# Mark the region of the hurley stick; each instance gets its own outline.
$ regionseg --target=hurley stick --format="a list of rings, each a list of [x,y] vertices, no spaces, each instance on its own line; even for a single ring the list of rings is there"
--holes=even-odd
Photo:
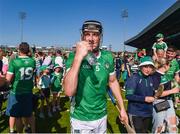
[[[109,88],[108,90],[108,94],[111,100],[111,101],[118,111],[120,114],[120,110],[116,103],[114,96],[113,97],[112,92]],[[136,132],[135,131],[128,123],[124,122],[123,122],[128,133],[135,134]]]

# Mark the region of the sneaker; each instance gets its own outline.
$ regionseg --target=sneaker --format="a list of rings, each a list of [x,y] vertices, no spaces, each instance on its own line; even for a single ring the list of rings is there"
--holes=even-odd
[[[10,131],[10,134],[14,134],[18,132],[15,130],[12,131]]]
[[[56,112],[56,108],[54,106],[52,110],[54,112]]]
[[[59,112],[61,110],[60,106],[57,106],[56,108]]]
[[[45,118],[44,114],[42,113],[40,113],[39,116],[41,118]]]
[[[48,116],[51,117],[52,117],[52,116],[51,112],[48,112]]]

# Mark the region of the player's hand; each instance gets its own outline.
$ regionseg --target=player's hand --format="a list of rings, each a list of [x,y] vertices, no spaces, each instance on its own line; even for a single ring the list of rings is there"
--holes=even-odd
[[[76,46],[76,55],[77,57],[82,59],[87,55],[89,51],[92,51],[92,47],[90,43],[86,41],[81,41],[77,43]]]
[[[145,98],[145,102],[150,103],[154,102],[155,98],[150,96],[146,96]]]
[[[121,109],[119,117],[122,124],[128,124],[128,117],[126,111],[123,109]]]

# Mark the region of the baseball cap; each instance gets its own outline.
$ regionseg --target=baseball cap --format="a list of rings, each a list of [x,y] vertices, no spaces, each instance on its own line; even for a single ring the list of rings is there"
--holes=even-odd
[[[159,33],[154,37],[159,38],[164,38],[164,35],[161,33]]]

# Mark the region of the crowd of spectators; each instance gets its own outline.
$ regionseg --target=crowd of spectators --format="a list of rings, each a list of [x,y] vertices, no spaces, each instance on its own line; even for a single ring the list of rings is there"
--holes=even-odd
[[[180,50],[176,49],[174,46],[168,45],[163,41],[164,37],[163,34],[160,33],[156,35],[156,41],[153,45],[152,49],[153,53],[152,55],[147,55],[146,49],[139,49],[135,52],[132,53],[128,52],[114,52],[114,57],[116,76],[121,86],[123,91],[125,91],[125,95],[128,102],[127,112],[129,117],[130,125],[134,128],[136,132],[141,133],[145,133],[149,131],[149,125],[153,126],[151,131],[154,133],[160,133],[165,131],[164,126],[166,123],[166,129],[168,129],[168,132],[177,133],[178,131],[177,126],[178,122],[175,110],[178,110],[179,102],[180,73],[179,69],[180,61]],[[44,101],[46,100],[48,107],[48,116],[51,117],[53,116],[52,112],[61,111],[59,100],[60,95],[59,92],[62,91],[62,83],[65,67],[64,65],[69,53],[64,53],[60,50],[56,50],[54,51],[49,51],[48,53],[44,53],[40,51],[29,52],[27,55],[35,60],[35,64],[34,75],[33,79],[34,85],[33,86],[40,89],[41,103],[39,118],[45,118],[44,112]],[[8,72],[9,67],[11,62],[15,59],[19,58],[18,49],[13,51],[6,52],[2,49],[0,49],[0,76],[5,77]],[[156,109],[157,104],[165,102],[169,107],[160,111]],[[51,92],[53,97],[53,102],[51,107],[49,100]],[[9,131],[14,132],[13,126]],[[26,76],[29,77],[29,72],[27,72]],[[29,123],[26,128],[27,129],[31,123]],[[30,132],[34,132],[33,128]],[[1,99],[1,105],[3,99]]]

